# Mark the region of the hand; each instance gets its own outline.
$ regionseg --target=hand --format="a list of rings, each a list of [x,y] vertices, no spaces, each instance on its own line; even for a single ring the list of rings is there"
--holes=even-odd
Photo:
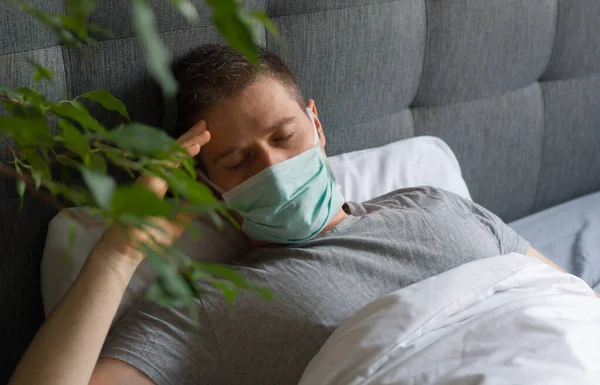
[[[99,249],[104,249],[103,252],[116,252],[118,256],[124,256],[130,258],[139,263],[144,259],[144,255],[138,248],[138,244],[147,242],[152,239],[164,245],[170,245],[178,239],[197,214],[178,213],[173,221],[162,217],[150,218],[154,226],[142,230],[134,227],[127,229],[130,240],[124,233],[124,229],[117,225],[110,226],[95,247]],[[197,156],[204,145],[209,142],[211,136],[207,128],[206,121],[202,120],[176,140],[180,145],[188,151],[191,158]],[[163,199],[168,189],[168,184],[161,178],[148,175],[142,175],[135,182],[150,190]],[[155,226],[160,227],[163,231],[157,230]]]

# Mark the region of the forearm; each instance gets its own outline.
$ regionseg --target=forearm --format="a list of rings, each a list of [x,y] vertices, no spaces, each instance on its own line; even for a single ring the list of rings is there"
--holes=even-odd
[[[558,270],[562,272],[566,272],[564,270],[550,260],[540,253],[535,249],[531,247],[530,247],[525,255],[536,258]],[[600,293],[594,290],[595,295],[600,298]]]
[[[110,326],[126,288],[139,262],[133,259],[111,253],[102,248],[96,247],[91,253],[74,283],[44,323],[25,353],[10,382],[11,385],[48,384],[88,384],[91,375]]]

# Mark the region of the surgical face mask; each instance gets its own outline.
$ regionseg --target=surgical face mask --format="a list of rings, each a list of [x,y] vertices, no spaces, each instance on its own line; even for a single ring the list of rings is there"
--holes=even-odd
[[[340,187],[336,182],[334,175],[320,146],[318,133],[311,111],[307,109],[314,130],[314,143],[313,147],[294,157],[265,169],[229,191],[225,192],[206,178],[211,186],[222,193],[222,197],[228,207],[238,212],[244,219],[241,229],[252,239],[276,243],[296,243],[305,241],[318,235],[337,214],[344,202]]]

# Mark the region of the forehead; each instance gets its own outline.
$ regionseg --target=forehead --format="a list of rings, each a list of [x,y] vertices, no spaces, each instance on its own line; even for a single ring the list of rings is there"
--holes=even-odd
[[[226,126],[245,124],[257,125],[266,123],[270,120],[279,118],[281,114],[290,114],[290,109],[299,108],[297,101],[290,89],[272,77],[268,76],[259,75],[259,78],[244,90],[220,103],[209,108],[204,115],[210,129],[212,128],[216,129],[225,124]]]
[[[204,114],[208,129],[211,133],[211,139],[202,149],[203,156],[214,156],[228,146],[243,146],[258,136],[265,134],[268,129],[285,117],[301,117],[305,112],[300,106],[293,92],[274,78],[266,76],[260,76],[255,82],[239,93],[214,106],[210,107]]]

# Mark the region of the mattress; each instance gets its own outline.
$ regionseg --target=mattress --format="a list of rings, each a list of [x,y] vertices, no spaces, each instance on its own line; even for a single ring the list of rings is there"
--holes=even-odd
[[[533,247],[567,271],[581,278],[594,289],[600,290],[600,191],[565,203],[534,214],[508,224],[531,243]]]

